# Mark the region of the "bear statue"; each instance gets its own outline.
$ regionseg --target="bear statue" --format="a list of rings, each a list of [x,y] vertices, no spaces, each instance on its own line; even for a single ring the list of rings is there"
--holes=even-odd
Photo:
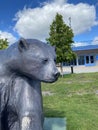
[[[21,38],[20,40],[10,46],[6,49],[0,51],[0,130],[43,130],[43,120],[44,122],[43,109],[42,99],[41,88],[41,82],[47,82],[51,83],[57,80],[59,75],[59,73],[57,69],[55,64],[56,58],[55,50],[54,47],[35,39],[27,39]]]

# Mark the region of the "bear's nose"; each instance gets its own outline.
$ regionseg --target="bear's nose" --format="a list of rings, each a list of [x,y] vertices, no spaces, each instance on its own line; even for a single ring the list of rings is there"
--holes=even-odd
[[[56,72],[52,75],[56,78],[58,78],[60,74],[60,72],[56,71],[58,72]]]

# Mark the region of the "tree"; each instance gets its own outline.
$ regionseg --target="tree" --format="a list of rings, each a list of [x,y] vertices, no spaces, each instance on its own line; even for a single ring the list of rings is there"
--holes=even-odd
[[[2,49],[6,49],[8,47],[8,43],[7,39],[0,39],[0,51]]]
[[[52,44],[51,45],[56,47],[57,61],[57,63],[60,63],[61,71],[63,74],[62,63],[64,62],[68,62],[72,61],[75,57],[75,53],[73,52],[71,46],[72,48],[73,39],[74,35],[72,30],[71,27],[68,26],[64,23],[62,15],[61,15],[57,13],[55,17],[55,18],[50,26],[50,31],[49,35],[50,37],[46,39],[48,43]]]

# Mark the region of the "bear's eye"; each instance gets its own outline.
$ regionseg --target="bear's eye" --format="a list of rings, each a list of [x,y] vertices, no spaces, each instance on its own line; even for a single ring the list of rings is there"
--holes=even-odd
[[[44,64],[48,62],[48,61],[47,57],[46,59],[43,59],[42,63],[43,61],[43,65]]]

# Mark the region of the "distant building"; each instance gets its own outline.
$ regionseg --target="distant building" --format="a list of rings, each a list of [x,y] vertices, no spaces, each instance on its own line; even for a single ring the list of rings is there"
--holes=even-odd
[[[84,46],[74,47],[72,48],[73,50],[76,54],[76,61],[75,65],[79,66],[78,65],[90,66],[94,66],[98,65],[98,45],[87,45],[89,46]]]
[[[63,63],[65,73],[67,71],[69,74],[70,68],[70,67],[72,64],[74,68],[74,72],[76,73],[93,72],[98,72],[98,45],[87,45],[89,46],[85,46],[73,47],[72,49],[76,54],[76,59],[69,63]]]

